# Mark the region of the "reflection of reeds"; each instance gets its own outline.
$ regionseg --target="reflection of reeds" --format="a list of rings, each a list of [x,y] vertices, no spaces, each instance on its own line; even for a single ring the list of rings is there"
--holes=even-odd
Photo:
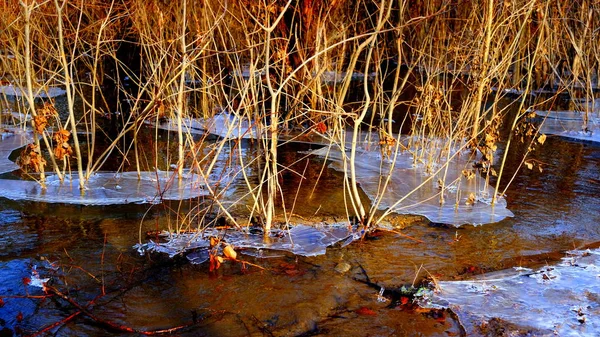
[[[308,1],[207,1],[187,0],[171,4],[144,0],[86,1],[84,5],[58,0],[33,2],[20,0],[20,6],[1,5],[0,31],[2,79],[22,88],[27,102],[16,105],[36,118],[36,88],[58,84],[67,88],[67,115],[54,121],[52,127],[71,131],[76,166],[82,185],[112,154],[133,151],[138,172],[143,164],[165,170],[172,164],[180,174],[191,163],[203,179],[211,176],[230,140],[222,140],[210,145],[210,155],[197,151],[193,135],[184,128],[186,118],[208,118],[223,109],[255,128],[261,156],[248,162],[240,154],[234,164],[258,170],[260,181],[257,186],[241,171],[252,201],[250,218],[258,214],[267,230],[274,223],[275,207],[281,201],[280,173],[288,169],[278,163],[280,136],[293,129],[307,134],[318,133],[340,145],[344,157],[348,210],[367,225],[382,220],[374,216],[378,200],[367,210],[361,197],[354,166],[362,132],[370,131],[378,137],[382,157],[393,158],[400,150],[407,150],[427,169],[449,160],[451,151],[432,151],[426,139],[444,139],[441,148],[451,149],[465,143],[482,155],[477,165],[487,177],[494,174],[494,156],[503,120],[511,129],[496,180],[496,191],[501,190],[503,169],[513,138],[528,109],[545,102],[531,100],[527,93],[545,86],[593,101],[597,87],[600,56],[598,41],[600,6],[596,1],[566,2],[543,2],[535,0],[421,1],[364,0]],[[175,149],[153,148],[151,156],[139,147],[138,135],[147,120],[159,124],[165,117],[176,122]],[[54,153],[50,127],[36,137],[36,147]],[[101,115],[118,119],[117,133],[106,131],[98,120]],[[508,105],[502,102],[504,89],[523,90],[521,98]],[[397,136],[398,128],[417,136],[403,149]],[[61,177],[70,169],[51,157],[51,168]],[[232,222],[237,221],[225,205],[217,200],[217,206]],[[100,155],[95,149],[100,138],[111,138]],[[350,143],[345,143],[345,130],[352,130]],[[124,77],[130,78],[131,87],[124,87]],[[228,134],[236,134],[234,125],[229,125]],[[90,131],[78,139],[77,131]],[[382,181],[382,194],[387,187],[388,181]],[[86,146],[84,159],[80,146]]]

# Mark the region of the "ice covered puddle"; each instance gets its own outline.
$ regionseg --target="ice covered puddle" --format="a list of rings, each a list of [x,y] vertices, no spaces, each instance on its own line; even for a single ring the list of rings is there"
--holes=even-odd
[[[468,335],[482,334],[477,329],[484,322],[496,318],[514,324],[519,328],[530,331],[533,336],[600,336],[600,250],[591,251],[573,251],[558,265],[544,267],[536,271],[518,269],[486,274],[474,280],[464,281],[438,281],[438,291],[433,294],[426,306],[435,307],[450,307],[456,312]],[[509,330],[506,335],[512,335]]]
[[[29,180],[0,179],[0,196],[13,200],[22,200],[55,203],[64,203],[86,205],[102,205],[136,203],[158,203],[164,200],[185,200],[209,194],[205,187],[206,181],[200,176],[186,171],[180,178],[175,172],[161,171],[147,171],[143,172],[130,172],[119,173],[111,172],[101,172],[93,174],[85,185],[85,191],[80,191],[77,175],[67,176],[63,182],[59,181],[56,175],[48,175],[46,182],[46,190],[42,189],[38,182]],[[16,129],[8,129],[3,132],[0,144],[0,174],[9,172],[19,169],[17,165],[8,158],[13,151],[28,144],[33,140],[30,133]],[[209,183],[218,181],[222,183],[227,180],[230,175],[218,172]]]
[[[10,172],[19,169],[19,166],[9,159],[10,154],[15,150],[28,144],[32,142],[33,140],[31,133],[27,132],[17,129],[2,129],[2,136],[0,142],[0,174]]]
[[[118,174],[111,172],[94,173],[86,183],[85,191],[80,191],[78,177],[71,180],[67,176],[64,182],[60,182],[55,175],[48,176],[46,182],[46,190],[42,189],[39,183],[34,181],[1,179],[0,183],[3,187],[0,191],[0,197],[16,200],[22,200],[53,203],[63,203],[85,205],[103,205],[137,203],[159,203],[163,200],[183,200],[209,194],[200,182],[198,175],[188,173],[184,174],[180,179],[175,172],[159,171],[153,172],[145,171],[140,173],[139,178],[137,172],[127,172]]]
[[[360,148],[355,161],[356,176],[360,187],[374,203],[378,202],[379,209],[389,209],[400,214],[415,214],[427,217],[430,221],[458,226],[465,224],[477,225],[497,222],[507,217],[512,217],[513,213],[506,208],[506,201],[502,198],[498,198],[495,204],[490,204],[494,192],[476,172],[472,171],[472,162],[467,159],[468,155],[456,156],[445,165],[444,158],[442,161],[443,165],[439,164],[427,168],[425,164],[415,164],[413,155],[409,153],[398,153],[393,164],[392,159],[382,158],[380,152]],[[333,146],[319,149],[310,153],[333,161],[331,168],[344,171],[343,154],[339,148]],[[443,191],[439,183],[439,179],[446,182]],[[440,205],[440,196],[444,193],[444,203]],[[463,170],[473,173],[468,176],[464,175]],[[456,152],[450,152],[449,157],[455,156]],[[390,179],[384,189],[386,178]],[[469,201],[471,195],[475,198]],[[348,149],[345,156],[349,156]]]
[[[51,98],[60,96],[65,94],[66,92],[65,90],[57,87],[48,87],[44,88],[41,88],[34,90],[33,95],[34,97],[45,98]],[[0,85],[0,95],[17,96],[21,97],[26,95],[25,90],[19,87],[11,85]]]
[[[546,134],[550,134],[580,140],[595,142],[600,142],[600,100],[596,100],[592,108],[590,107],[581,111],[568,110],[564,111],[534,111],[540,121],[542,121],[540,132]]]
[[[175,234],[164,232],[162,236],[168,240],[166,242],[158,243],[151,241],[136,247],[140,253],[149,252],[158,252],[168,254],[170,258],[180,254],[185,254],[192,263],[201,263],[207,260],[198,256],[204,256],[201,252],[209,248],[209,237],[213,236],[221,238],[236,248],[252,249],[257,254],[250,254],[260,257],[263,250],[276,251],[283,251],[303,256],[315,256],[325,254],[327,247],[340,242],[347,244],[361,236],[346,224],[335,224],[329,225],[319,224],[309,226],[305,225],[291,226],[289,230],[273,230],[266,237],[261,231],[254,233],[243,230],[220,230],[209,228],[200,233],[191,233]]]
[[[216,135],[225,139],[256,139],[258,134],[256,126],[245,118],[239,116],[235,114],[224,111],[208,119],[192,118],[182,118],[181,123],[182,131],[194,134],[203,134],[206,132]],[[157,124],[157,127],[169,131],[178,131],[178,121],[175,119],[168,119]]]

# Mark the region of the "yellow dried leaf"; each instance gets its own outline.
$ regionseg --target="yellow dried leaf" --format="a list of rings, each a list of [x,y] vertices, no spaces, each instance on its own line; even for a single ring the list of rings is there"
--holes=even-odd
[[[537,143],[544,144],[544,143],[546,139],[546,135],[545,134],[541,134],[538,138],[537,140],[539,142]]]
[[[467,199],[465,203],[467,204],[465,205],[473,205],[475,203],[476,199],[475,195],[474,193],[470,193],[468,198]]]
[[[212,248],[216,246],[220,241],[217,237],[211,236],[209,240],[210,246],[210,248]]]
[[[231,245],[226,245],[223,249],[223,253],[225,256],[226,257],[232,260],[236,260],[237,256],[237,254]]]
[[[532,170],[533,166],[533,163],[532,163],[528,161],[527,161],[524,163],[529,170]]]
[[[462,169],[462,174],[468,179],[466,180],[470,180],[474,178],[475,178],[475,174],[472,170],[468,170],[464,169],[463,171]]]

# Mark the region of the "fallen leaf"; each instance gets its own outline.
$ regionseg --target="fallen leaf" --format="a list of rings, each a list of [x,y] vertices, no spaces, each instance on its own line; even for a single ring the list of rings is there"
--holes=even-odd
[[[317,130],[320,133],[325,133],[327,130],[327,126],[322,122],[320,122],[315,125],[316,132]]]
[[[476,197],[474,193],[470,193],[465,203],[467,205],[473,205],[475,203],[476,199]]]
[[[217,256],[211,254],[210,257],[209,271],[211,272],[216,270],[219,269],[220,265],[221,265],[222,259],[221,257]]]
[[[546,139],[546,135],[545,134],[541,134],[538,138],[537,140],[539,142],[537,143],[544,144],[544,143]]]
[[[231,245],[227,244],[223,249],[223,253],[225,256],[226,257],[232,260],[236,260],[237,258],[237,254]]]

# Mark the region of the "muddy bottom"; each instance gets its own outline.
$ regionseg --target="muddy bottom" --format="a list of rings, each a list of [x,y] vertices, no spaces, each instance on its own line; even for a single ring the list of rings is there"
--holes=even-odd
[[[551,138],[535,157],[546,164],[542,173],[536,170],[520,172],[507,192],[508,207],[516,216],[494,224],[456,228],[431,223],[421,218],[393,219],[402,234],[382,232],[344,247],[333,246],[323,256],[303,257],[282,253],[266,259],[257,259],[240,251],[240,259],[262,267],[228,261],[212,273],[207,265],[193,265],[183,258],[169,259],[160,253],[141,256],[131,247],[147,237],[139,233],[167,228],[177,221],[170,208],[129,205],[88,207],[0,201],[0,336],[40,334],[62,336],[124,335],[168,329],[176,335],[191,336],[457,336],[465,333],[451,311],[421,309],[410,304],[394,303],[379,294],[379,290],[362,282],[366,273],[372,281],[386,289],[398,289],[427,277],[437,280],[457,280],[500,269],[549,263],[561,257],[563,251],[600,241],[600,150],[587,144]],[[294,212],[304,217],[312,215],[332,217],[334,207],[343,201],[342,197],[319,193],[319,199],[300,198]],[[511,323],[494,319],[487,335],[501,335]],[[338,176],[330,172],[323,181],[328,190]],[[35,282],[50,277],[46,292]]]

